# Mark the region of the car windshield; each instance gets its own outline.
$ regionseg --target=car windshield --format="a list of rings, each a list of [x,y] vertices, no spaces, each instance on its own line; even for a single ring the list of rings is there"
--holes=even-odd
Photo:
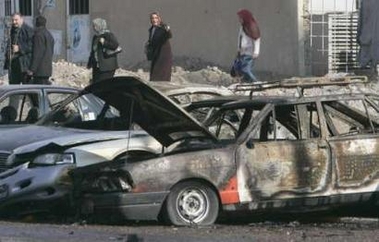
[[[37,124],[44,125],[50,125],[66,127],[86,129],[103,130],[123,130],[128,129],[126,119],[123,119],[121,112],[114,107],[107,104],[102,100],[92,94],[88,93],[83,95],[78,96],[69,101],[64,101],[61,105],[57,107]]]

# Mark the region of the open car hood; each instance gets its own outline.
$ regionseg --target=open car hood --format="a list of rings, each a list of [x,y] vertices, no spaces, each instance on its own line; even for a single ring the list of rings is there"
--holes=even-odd
[[[206,138],[216,140],[215,136],[209,132],[206,128],[170,99],[149,84],[136,77],[126,76],[117,76],[117,77],[92,84],[86,87],[82,92],[85,93],[89,92],[105,101],[105,102],[121,111],[123,115],[127,115],[133,122],[137,124],[166,147],[179,140],[187,138]]]

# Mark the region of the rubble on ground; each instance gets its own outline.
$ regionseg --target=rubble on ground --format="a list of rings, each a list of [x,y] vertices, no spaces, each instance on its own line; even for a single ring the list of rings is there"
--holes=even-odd
[[[226,72],[219,67],[208,65],[196,59],[189,59],[182,58],[181,62],[185,68],[180,66],[174,66],[172,74],[172,82],[179,83],[196,83],[209,84],[228,87],[232,85],[236,85],[237,80],[233,78]],[[83,66],[68,62],[63,60],[58,61],[53,63],[53,74],[50,81],[55,85],[64,86],[70,86],[79,88],[83,88],[88,85],[91,77],[91,70]],[[310,95],[348,93],[360,91],[377,93],[379,90],[378,83],[376,80],[364,85],[360,84],[347,86],[327,86],[320,89],[311,90]],[[130,70],[120,68],[116,70],[116,75],[125,75],[136,76],[147,81],[149,78],[149,73],[145,64],[134,67]],[[293,95],[294,90],[288,90],[278,88],[280,89],[268,90],[258,94],[260,95]],[[262,73],[257,74],[262,81],[275,81],[283,78],[270,73]],[[6,75],[0,77],[0,85],[8,85],[8,76]],[[338,77],[344,77],[345,73],[333,74]],[[205,68],[201,68],[201,66],[206,66]]]

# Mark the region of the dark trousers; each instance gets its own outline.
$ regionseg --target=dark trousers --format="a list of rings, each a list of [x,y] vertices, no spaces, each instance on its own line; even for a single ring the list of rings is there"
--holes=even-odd
[[[11,61],[11,69],[10,69],[8,74],[9,80],[9,84],[27,84],[27,83],[29,79],[26,73],[21,71],[21,67],[18,59],[15,59]]]
[[[49,77],[36,77],[34,75],[30,83],[31,84],[51,84],[50,80],[49,82]]]
[[[111,78],[114,76],[115,72],[115,70],[107,71],[101,71],[97,68],[93,68],[92,74],[92,78],[91,83],[99,82],[100,81]]]

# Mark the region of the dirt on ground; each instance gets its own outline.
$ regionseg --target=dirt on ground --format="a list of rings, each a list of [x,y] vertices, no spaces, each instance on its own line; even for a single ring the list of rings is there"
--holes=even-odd
[[[176,59],[175,63],[178,64],[172,68],[172,77],[171,81],[177,83],[197,83],[210,84],[218,86],[224,86],[228,87],[239,83],[237,79],[231,77],[227,70],[224,69],[205,62],[199,59],[183,57]],[[70,86],[79,88],[83,88],[89,84],[91,77],[91,70],[79,65],[62,60],[53,63],[53,74],[50,79],[53,85],[66,86]],[[370,82],[366,85],[352,85],[344,87],[340,87],[332,86],[324,88],[321,90],[312,90],[312,95],[318,94],[317,92],[328,94],[333,93],[343,93],[355,91],[379,91],[377,77],[373,78],[369,76]],[[149,78],[149,62],[142,62],[135,66],[128,69],[120,68],[116,70],[116,75],[124,75],[135,76],[147,81]],[[272,82],[284,79],[285,78],[297,78],[295,77],[286,77],[267,72],[257,72],[257,75],[260,81],[268,82]],[[268,95],[273,94],[278,95],[283,94],[287,94],[288,90],[282,89],[276,89],[272,91],[263,92],[263,95]],[[8,85],[8,75],[0,76],[0,85]],[[347,76],[346,72],[337,74],[326,75],[325,77],[336,78]]]
[[[194,58],[179,57],[175,59],[175,65],[172,69],[172,77],[171,81],[175,83],[198,83],[229,87],[240,82],[231,76],[225,68],[215,66],[210,63],[205,62],[200,59]],[[53,85],[66,86],[70,86],[79,88],[83,88],[89,84],[91,77],[91,70],[83,66],[68,62],[63,59],[53,63],[53,74],[50,79]],[[332,86],[324,88],[321,90],[312,90],[312,95],[318,94],[317,92],[328,94],[333,93],[343,93],[355,91],[379,91],[377,77],[369,76],[369,83],[366,85],[352,85],[341,88],[341,87]],[[115,75],[122,75],[135,76],[147,81],[149,78],[149,62],[145,61],[127,69],[123,68],[118,68]],[[267,82],[272,82],[288,78],[297,78],[281,76],[274,73],[261,71],[256,73],[260,81]],[[263,92],[263,95],[276,94],[274,95],[287,94],[288,90],[282,89],[276,89],[272,91]],[[8,75],[0,76],[0,85],[8,85]],[[339,73],[337,74],[330,74],[324,77],[337,78],[346,76],[346,73]]]

